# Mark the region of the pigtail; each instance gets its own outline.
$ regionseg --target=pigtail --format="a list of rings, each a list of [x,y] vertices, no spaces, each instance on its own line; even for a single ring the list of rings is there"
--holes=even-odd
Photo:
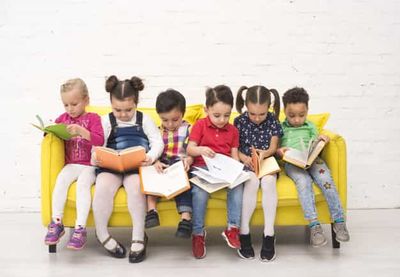
[[[108,93],[111,93],[117,86],[119,82],[118,78],[114,75],[110,76],[106,81],[105,88]]]
[[[237,93],[236,100],[236,109],[240,114],[242,113],[242,109],[245,103],[244,99],[242,95],[243,91],[249,89],[245,86],[241,86],[238,91]]]
[[[280,97],[278,91],[275,89],[269,89],[270,93],[273,94],[274,98],[274,103],[273,108],[274,114],[276,119],[279,120],[280,108]]]

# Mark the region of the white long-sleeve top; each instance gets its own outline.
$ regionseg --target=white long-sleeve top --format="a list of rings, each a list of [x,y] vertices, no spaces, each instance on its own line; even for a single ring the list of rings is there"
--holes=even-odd
[[[150,150],[146,153],[151,158],[153,162],[159,158],[163,151],[164,145],[161,134],[158,128],[152,119],[147,115],[143,113],[143,118],[142,127],[144,132],[149,140],[149,144]],[[103,116],[102,117],[102,125],[104,133],[104,146],[106,146],[108,139],[112,129],[111,123],[108,114]],[[116,119],[117,126],[121,128],[133,126],[136,126],[136,111],[134,115],[130,121],[126,122]]]

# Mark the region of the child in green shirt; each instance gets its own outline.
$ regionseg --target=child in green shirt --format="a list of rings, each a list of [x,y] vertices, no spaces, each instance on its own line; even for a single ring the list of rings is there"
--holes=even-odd
[[[324,161],[319,156],[309,168],[303,169],[289,163],[285,163],[284,167],[287,175],[294,181],[297,189],[299,198],[305,217],[309,221],[310,233],[311,233],[310,242],[312,246],[317,247],[325,245],[327,241],[323,233],[323,230],[318,220],[315,203],[315,198],[312,186],[314,181],[322,191],[327,201],[333,223],[333,229],[336,234],[336,240],[343,242],[347,242],[350,238],[345,222],[344,213],[334,182],[329,169]],[[284,134],[281,140],[281,148],[278,149],[277,154],[281,157],[288,147],[302,150],[302,145],[308,145],[309,141],[316,138],[321,139],[328,143],[329,137],[322,135],[318,135],[317,129],[313,123],[307,120],[309,96],[306,91],[302,88],[295,87],[287,91],[283,96],[284,110],[286,118],[282,125]]]

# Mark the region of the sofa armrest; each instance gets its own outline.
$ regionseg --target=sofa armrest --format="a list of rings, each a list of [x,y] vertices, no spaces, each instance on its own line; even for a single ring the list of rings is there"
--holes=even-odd
[[[333,178],[335,182],[342,205],[345,212],[347,208],[347,162],[346,145],[345,140],[343,137],[328,130],[325,129],[320,133],[326,135],[330,138],[329,142],[325,147],[322,153],[322,157],[327,164],[331,172]]]
[[[43,139],[41,145],[41,207],[42,223],[46,226],[51,220],[52,193],[54,188],[57,176],[63,167],[65,162],[64,157],[64,142],[60,139],[52,134],[47,134]]]

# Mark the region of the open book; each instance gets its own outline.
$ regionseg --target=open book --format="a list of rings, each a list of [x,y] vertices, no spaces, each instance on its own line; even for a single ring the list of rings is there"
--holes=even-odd
[[[152,195],[161,196],[170,199],[180,194],[185,191],[190,189],[190,184],[188,180],[187,173],[184,168],[184,165],[182,161],[179,161],[168,167],[169,168],[164,169],[163,173],[158,173],[154,166],[139,167],[139,171],[141,183],[141,188],[143,193]]]
[[[258,152],[253,146],[252,149],[252,159],[253,163],[254,171],[258,178],[260,178],[266,175],[273,174],[280,172],[281,170],[276,160],[273,156],[266,158],[264,156],[262,151]]]
[[[191,182],[205,190],[210,193],[226,187],[231,188],[231,189],[239,185],[245,181],[250,178],[250,173],[243,171],[243,164],[225,155],[220,154],[216,154],[214,158],[210,158],[203,156],[208,170],[196,167],[195,166],[196,170],[192,171],[192,174],[197,175],[190,179]]]
[[[31,123],[31,125],[46,133],[51,133],[64,140],[68,140],[73,137],[67,130],[66,125],[61,123],[59,124],[50,124],[46,126],[45,125],[43,121],[39,115],[36,115],[37,120],[39,121],[39,125]]]
[[[282,159],[287,162],[304,169],[310,167],[315,160],[321,152],[326,144],[324,140],[310,140],[309,144],[306,146],[304,146],[304,142],[302,145],[304,150],[302,151],[296,149],[290,148],[286,151],[285,151]]]
[[[145,159],[146,157],[146,153],[145,148],[141,146],[137,146],[131,147],[118,151],[110,148],[97,146],[99,147],[93,147],[96,154],[96,158],[99,166],[105,168],[110,169],[117,172],[127,172],[138,168]]]

